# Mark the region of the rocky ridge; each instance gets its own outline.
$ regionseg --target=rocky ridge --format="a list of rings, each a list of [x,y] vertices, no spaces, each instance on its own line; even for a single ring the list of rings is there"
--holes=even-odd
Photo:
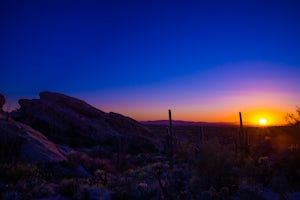
[[[126,141],[128,145],[139,151],[155,151],[155,147],[151,141],[151,132],[135,120],[116,113],[107,113],[95,108],[83,101],[63,94],[51,92],[40,92],[40,99],[31,99],[33,100],[23,99],[19,100],[20,109],[12,114],[14,119],[30,126],[46,135],[46,137],[56,143],[70,146],[75,148],[78,147],[88,147],[100,144],[109,145],[116,149],[118,139],[119,140]]]

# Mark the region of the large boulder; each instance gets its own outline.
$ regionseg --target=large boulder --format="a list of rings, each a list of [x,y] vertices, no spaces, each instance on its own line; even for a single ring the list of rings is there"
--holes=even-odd
[[[0,115],[0,162],[19,161],[27,162],[32,163],[43,162],[57,162],[62,161],[66,159],[62,154],[57,146],[52,142],[47,139],[44,135],[28,126],[13,120],[7,121],[4,116]]]
[[[116,113],[107,113],[95,108],[81,100],[58,93],[48,92],[40,92],[40,99],[35,99],[31,100],[23,99],[19,100],[20,109],[12,115],[17,120],[29,125],[45,134],[50,139],[56,143],[67,145],[74,148],[91,146],[99,144],[115,146],[117,148],[119,141],[125,139],[130,146],[135,146],[135,149],[143,151],[155,151],[156,149],[152,142],[150,140],[151,133],[138,122],[128,117],[126,117]]]

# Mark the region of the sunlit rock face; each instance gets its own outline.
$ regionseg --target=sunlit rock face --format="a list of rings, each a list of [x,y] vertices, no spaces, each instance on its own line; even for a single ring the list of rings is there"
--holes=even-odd
[[[52,142],[47,139],[44,135],[28,126],[21,123],[15,121],[11,119],[9,120],[1,114],[0,119],[0,144],[0,162],[15,161],[19,161],[32,163],[41,162],[57,162],[62,161],[66,159],[62,154],[57,146]]]
[[[148,136],[151,134],[149,131],[136,121],[130,118],[114,113],[107,113],[95,108],[81,100],[58,93],[48,92],[40,92],[40,99],[34,99],[30,100],[24,99],[19,100],[20,109],[12,115],[15,119],[29,125],[45,134],[50,139],[56,143],[67,145],[75,148],[78,147],[86,147],[100,144],[116,146],[117,141],[127,141],[128,145],[140,151],[155,151],[155,148]]]

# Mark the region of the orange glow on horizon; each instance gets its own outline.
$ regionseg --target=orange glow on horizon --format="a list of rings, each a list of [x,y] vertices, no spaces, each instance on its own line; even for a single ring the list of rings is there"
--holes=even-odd
[[[117,98],[109,99],[102,98],[92,98],[95,100],[92,105],[106,112],[116,112],[134,119],[138,121],[167,120],[168,118],[168,109],[172,109],[172,116],[174,120],[178,120],[200,122],[219,122],[239,124],[239,117],[238,113],[242,111],[243,123],[247,126],[262,126],[258,121],[262,118],[267,120],[265,126],[286,125],[285,117],[287,113],[293,113],[295,109],[296,96],[291,96],[279,93],[244,92],[242,93],[238,93],[222,95],[212,98],[198,98],[196,95],[189,98],[185,97],[181,99],[179,98],[155,98],[152,96],[138,97],[140,96],[128,95],[131,100],[121,101]],[[104,102],[98,102],[100,99]]]
[[[212,113],[198,112],[197,110],[188,112],[184,112],[184,110],[175,109],[171,109],[172,113],[173,120],[177,120],[199,122],[219,122],[239,124],[239,118],[238,111],[234,112],[225,112],[215,113],[217,112]],[[244,125],[249,126],[266,126],[283,125],[287,124],[284,118],[287,112],[278,110],[274,110],[268,109],[270,110],[259,110],[241,111],[243,119]],[[129,112],[124,110],[123,114],[133,118],[139,121],[158,120],[167,120],[168,118],[167,113],[168,109],[154,109],[152,110],[147,110],[148,112],[141,111],[139,112]],[[201,113],[201,115],[199,114],[196,113]]]

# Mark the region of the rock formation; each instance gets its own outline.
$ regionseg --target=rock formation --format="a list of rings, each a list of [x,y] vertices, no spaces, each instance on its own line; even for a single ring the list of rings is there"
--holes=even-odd
[[[40,92],[40,99],[29,100],[23,99],[19,100],[20,109],[12,115],[17,120],[29,125],[43,133],[50,139],[56,143],[63,144],[76,148],[77,147],[85,147],[99,144],[117,146],[118,141],[125,141],[134,148],[143,151],[154,151],[155,147],[148,137],[151,133],[143,126],[134,120],[115,113],[106,113],[93,107],[81,100],[58,93],[48,92]]]
[[[53,143],[47,139],[44,135],[28,126],[13,120],[7,122],[3,116],[0,116],[0,162],[15,161],[27,162],[31,163],[42,162],[56,162],[65,160],[65,158],[60,152],[59,148]]]

